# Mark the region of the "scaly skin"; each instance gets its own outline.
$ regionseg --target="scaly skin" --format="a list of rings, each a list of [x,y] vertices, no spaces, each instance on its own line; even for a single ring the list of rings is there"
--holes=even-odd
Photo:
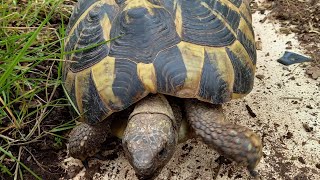
[[[112,127],[115,131],[117,130],[121,131],[122,126],[125,126],[129,115],[133,111],[130,107],[120,112],[116,112],[114,113],[106,119],[96,124],[92,125],[88,124],[84,122],[79,122],[79,124],[73,129],[69,135],[69,145],[68,149],[71,156],[75,158],[79,159],[83,161],[90,157],[94,156],[100,149],[103,142],[108,138],[113,137],[118,134],[110,131]],[[118,126],[113,127],[111,123],[118,125]],[[118,133],[123,133],[122,131]]]
[[[196,100],[186,99],[185,102],[185,106],[186,116],[189,123],[195,131],[196,135],[202,138],[203,141],[208,145],[219,152],[222,155],[235,161],[239,163],[245,163],[251,175],[255,176],[258,174],[253,170],[259,162],[261,158],[262,154],[262,144],[259,136],[249,129],[245,127],[229,123],[225,121],[225,117],[221,105],[213,105],[208,103],[202,102]]]
[[[154,179],[171,158],[174,153],[178,140],[182,141],[193,136],[193,130],[181,128],[182,116],[180,106],[175,102],[179,99],[170,99],[170,105],[163,95],[153,95],[145,98],[136,104],[134,111],[130,115],[127,126],[124,131],[124,135],[120,132],[119,137],[123,138],[122,142],[126,157],[135,170],[139,179]],[[185,99],[184,103],[186,116],[188,122],[198,137],[201,137],[204,142],[216,150],[222,155],[239,163],[245,163],[249,171],[252,175],[256,175],[254,169],[259,162],[262,155],[262,145],[259,136],[252,131],[245,127],[226,122],[221,105],[214,105],[196,100],[189,99]],[[71,156],[83,160],[97,152],[106,138],[109,134],[107,120],[94,126],[82,123],[71,131],[69,143],[69,149]],[[117,119],[116,123],[120,123],[121,127],[127,122],[125,120],[119,121],[119,119],[127,119],[127,113],[116,114]]]
[[[174,153],[178,140],[178,133],[181,122],[181,113],[178,106],[174,106],[174,113],[172,110],[168,102],[163,95],[157,95],[153,96],[149,96],[138,103],[130,116],[128,124],[125,130],[123,141],[123,147],[127,158],[135,170],[139,179],[151,179],[157,176],[158,174],[171,158]]]
[[[93,126],[85,123],[81,123],[74,128],[69,135],[69,147],[68,147],[70,155],[75,158],[79,159],[83,161],[87,159],[89,157],[94,155],[98,152],[100,148],[102,143],[106,140],[106,137],[110,136],[110,130],[108,123],[104,122],[99,123]]]

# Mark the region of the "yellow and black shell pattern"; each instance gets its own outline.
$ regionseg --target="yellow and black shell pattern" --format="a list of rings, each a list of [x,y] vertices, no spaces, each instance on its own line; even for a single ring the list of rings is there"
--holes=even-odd
[[[65,43],[65,61],[63,69],[63,79],[65,87],[69,96],[82,115],[82,120],[92,124],[101,121],[114,112],[121,111],[143,98],[150,93],[160,93],[183,98],[196,98],[200,100],[217,104],[223,103],[235,98],[243,97],[252,90],[256,60],[256,54],[250,9],[248,0],[79,0],[70,18]]]

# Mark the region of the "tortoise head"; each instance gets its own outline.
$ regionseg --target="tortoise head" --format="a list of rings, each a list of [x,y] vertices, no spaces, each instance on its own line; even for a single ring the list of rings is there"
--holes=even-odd
[[[125,154],[130,163],[134,168],[139,179],[147,179],[156,177],[162,169],[167,163],[171,158],[174,153],[177,144],[178,138],[178,133],[173,125],[171,120],[166,116],[162,114],[137,114],[130,119],[128,124],[125,130],[124,136],[122,141]]]

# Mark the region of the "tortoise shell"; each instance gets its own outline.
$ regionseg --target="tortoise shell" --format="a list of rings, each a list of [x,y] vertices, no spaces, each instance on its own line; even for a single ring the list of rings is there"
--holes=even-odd
[[[91,124],[101,121],[114,112],[121,111],[143,98],[150,93],[160,93],[183,98],[194,98],[216,104],[223,103],[235,98],[243,97],[252,90],[256,60],[256,54],[250,9],[248,0],[111,0],[80,0],[74,9],[67,28],[67,36],[65,42],[65,49],[67,53],[63,69],[63,77],[64,85],[69,96],[82,116],[82,120]]]

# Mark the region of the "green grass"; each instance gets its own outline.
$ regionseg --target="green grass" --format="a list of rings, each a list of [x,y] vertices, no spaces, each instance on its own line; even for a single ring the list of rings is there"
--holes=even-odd
[[[63,95],[61,85],[61,68],[63,60],[63,38],[64,40],[66,21],[71,13],[74,1],[44,0],[0,0],[0,166],[1,174],[14,179],[24,179],[26,172],[31,174],[35,179],[41,179],[41,176],[36,174],[32,169],[24,164],[22,158],[25,153],[29,156],[34,156],[27,150],[28,146],[34,143],[44,141],[49,137],[55,141],[53,149],[61,146],[64,139],[62,132],[74,127],[74,120],[65,118],[59,122],[50,120],[50,113],[62,108],[69,106],[68,100]]]

